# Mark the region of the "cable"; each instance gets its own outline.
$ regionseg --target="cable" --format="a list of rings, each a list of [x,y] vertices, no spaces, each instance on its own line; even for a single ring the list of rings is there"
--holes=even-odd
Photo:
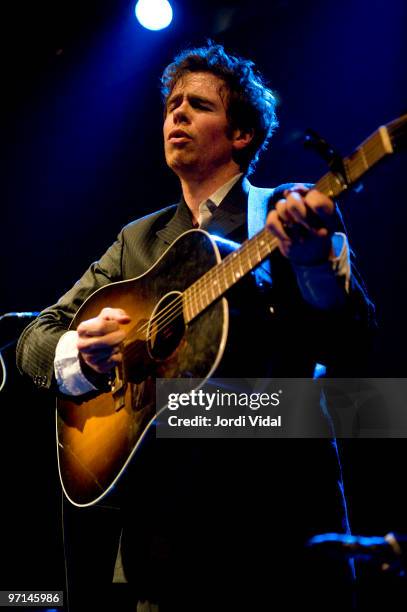
[[[25,311],[23,312],[10,312],[0,315],[0,321],[5,318],[33,318],[37,317],[40,313],[36,311]],[[7,374],[6,365],[3,357],[1,351],[2,350],[15,343],[15,339],[1,348],[0,353],[0,364],[2,375],[2,380],[0,386],[0,393],[4,389],[7,379]]]
[[[7,379],[7,372],[5,363],[2,355],[0,351],[0,362],[2,374],[2,381],[0,385],[0,392],[2,391],[5,386]]]

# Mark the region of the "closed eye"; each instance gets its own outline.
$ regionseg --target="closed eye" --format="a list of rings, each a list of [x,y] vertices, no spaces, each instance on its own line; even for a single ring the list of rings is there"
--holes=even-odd
[[[212,111],[215,107],[213,103],[208,100],[201,97],[191,95],[187,97],[189,104],[192,108],[207,111]],[[174,97],[170,99],[167,105],[167,112],[172,112],[178,108],[183,102],[183,97],[180,95]]]
[[[208,101],[201,98],[196,97],[192,97],[188,99],[192,107],[197,108],[204,110],[213,110],[213,105]]]

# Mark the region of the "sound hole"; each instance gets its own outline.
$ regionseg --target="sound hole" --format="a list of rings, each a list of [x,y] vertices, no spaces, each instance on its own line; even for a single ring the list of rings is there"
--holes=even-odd
[[[170,292],[163,297],[158,303],[153,312],[149,322],[148,335],[148,350],[152,358],[156,360],[163,360],[173,353],[181,341],[185,330],[185,325],[183,316],[182,299],[182,294],[179,292]]]

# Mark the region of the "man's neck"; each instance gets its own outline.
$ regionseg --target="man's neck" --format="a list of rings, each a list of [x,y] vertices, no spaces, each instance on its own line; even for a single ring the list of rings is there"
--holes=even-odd
[[[204,179],[192,179],[180,177],[183,195],[188,208],[191,210],[194,220],[197,221],[199,216],[199,207],[200,203],[206,200],[223,185],[232,178],[241,172],[239,168],[233,168]]]

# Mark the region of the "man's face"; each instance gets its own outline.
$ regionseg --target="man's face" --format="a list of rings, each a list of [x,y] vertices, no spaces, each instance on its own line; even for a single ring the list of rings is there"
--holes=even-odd
[[[226,87],[223,81],[211,73],[188,73],[177,82],[167,101],[166,110],[166,115],[163,128],[165,155],[168,166],[181,177],[191,177],[202,180],[208,177],[219,169],[232,164],[232,154],[235,147],[234,142],[234,137],[228,129],[228,123],[226,113]]]

